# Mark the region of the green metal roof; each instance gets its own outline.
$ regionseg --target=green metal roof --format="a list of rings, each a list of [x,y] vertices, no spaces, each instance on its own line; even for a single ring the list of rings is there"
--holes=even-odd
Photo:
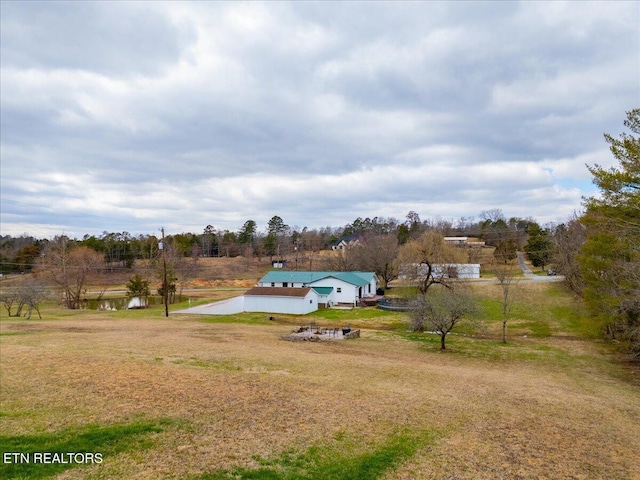
[[[363,286],[369,283],[374,278],[375,272],[364,272],[356,271],[348,272],[326,271],[294,271],[272,270],[263,277],[259,282],[272,282],[276,283],[285,282],[302,283],[308,285],[323,279],[331,277],[336,278],[348,283],[358,286]]]
[[[333,291],[333,287],[310,287],[319,294],[324,296],[328,295]]]

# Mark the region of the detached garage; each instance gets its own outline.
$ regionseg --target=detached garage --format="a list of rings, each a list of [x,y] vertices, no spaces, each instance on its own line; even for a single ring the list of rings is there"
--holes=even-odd
[[[244,293],[244,311],[251,312],[281,313],[303,315],[318,310],[318,293],[311,288],[307,287],[300,288],[282,287],[255,287]]]

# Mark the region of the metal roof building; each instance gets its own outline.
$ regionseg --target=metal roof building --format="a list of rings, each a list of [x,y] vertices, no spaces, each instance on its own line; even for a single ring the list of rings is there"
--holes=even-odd
[[[269,271],[258,283],[260,288],[298,288],[311,287],[315,289],[319,296],[319,303],[330,306],[334,304],[344,304],[357,305],[361,298],[374,295],[377,289],[377,278],[374,272],[353,271],[349,272],[325,271],[280,271]]]

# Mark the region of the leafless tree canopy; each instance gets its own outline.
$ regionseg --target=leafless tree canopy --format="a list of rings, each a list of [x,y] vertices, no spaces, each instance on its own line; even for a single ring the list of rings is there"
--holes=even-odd
[[[475,302],[466,284],[458,283],[447,288],[440,285],[430,290],[429,296],[417,295],[412,313],[413,331],[431,331],[440,335],[442,351],[446,349],[446,337],[454,327],[464,320],[466,316],[475,310]]]
[[[506,328],[510,312],[513,305],[518,284],[517,277],[519,270],[518,266],[512,262],[506,263],[494,259],[492,266],[498,282],[501,288],[502,295],[500,300],[502,316],[502,341],[506,344]]]
[[[582,246],[586,239],[586,228],[580,222],[578,217],[575,215],[565,223],[556,227],[553,239],[555,246],[552,262],[557,272],[564,276],[567,286],[574,292],[579,295],[581,294],[584,286],[580,270],[580,265],[578,261]]]
[[[41,319],[40,308],[40,303],[47,298],[48,293],[44,285],[39,279],[29,276],[26,280],[22,282],[17,286],[3,291],[0,295],[0,299],[6,310],[9,317],[19,317],[24,315],[29,320],[34,309],[38,314]]]
[[[467,257],[464,251],[453,246],[446,244],[442,234],[433,230],[425,233],[417,239],[406,243],[400,250],[399,255],[400,273],[411,283],[416,285],[421,295],[426,296],[427,292],[431,286],[436,284],[447,285],[452,282],[447,271],[441,268],[439,269],[434,266],[458,263],[463,263]]]
[[[45,255],[44,272],[61,290],[64,304],[69,308],[80,308],[82,295],[88,282],[103,271],[105,263],[103,255],[85,246],[71,246],[68,238],[62,236],[55,239],[50,244]]]

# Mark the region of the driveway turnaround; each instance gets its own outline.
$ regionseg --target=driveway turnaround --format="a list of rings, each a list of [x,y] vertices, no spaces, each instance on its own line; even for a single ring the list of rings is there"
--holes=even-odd
[[[240,313],[244,311],[244,296],[240,296],[204,305],[176,311],[175,313],[177,313],[211,315],[226,315]]]

